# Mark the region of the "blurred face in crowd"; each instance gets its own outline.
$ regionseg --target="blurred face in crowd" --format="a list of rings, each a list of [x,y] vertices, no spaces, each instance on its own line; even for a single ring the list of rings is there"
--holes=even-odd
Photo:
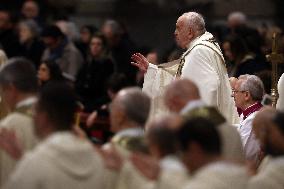
[[[83,43],[89,43],[91,38],[91,34],[92,35],[88,29],[86,28],[82,28],[80,32],[80,36]]]
[[[228,61],[233,61],[234,59],[233,55],[231,50],[230,43],[226,41],[227,42],[224,42],[222,46],[223,46],[224,53],[225,57]]]
[[[24,24],[20,24],[19,27],[19,34],[20,42],[23,43],[27,41],[33,37],[32,35],[33,35],[30,29],[25,25]]]
[[[48,81],[50,78],[50,74],[49,69],[45,63],[42,63],[39,68],[38,71],[38,79],[41,81]]]
[[[51,49],[55,49],[57,46],[59,42],[59,39],[53,38],[54,37],[45,36],[47,37],[43,37],[42,39],[46,47]]]
[[[104,24],[101,30],[101,31],[107,40],[110,41],[112,40],[114,36],[113,33],[111,26],[110,26],[106,24],[105,25]]]
[[[8,13],[4,11],[0,11],[0,30],[3,29],[9,29],[12,25],[10,22],[10,18],[9,13]]]
[[[103,51],[103,43],[102,39],[101,39],[98,37],[94,37],[91,39],[90,46],[90,50],[91,54],[93,57],[97,57],[100,56]]]
[[[174,33],[175,35],[176,42],[178,46],[184,49],[188,47],[187,46],[193,38],[194,37],[193,32],[193,30],[188,26],[186,22],[186,18],[184,16],[180,16],[182,17],[179,17],[176,23],[176,28]]]
[[[37,4],[35,2],[31,1],[26,1],[23,6],[22,9],[22,14],[27,18],[33,18],[37,17],[39,13],[39,9]]]

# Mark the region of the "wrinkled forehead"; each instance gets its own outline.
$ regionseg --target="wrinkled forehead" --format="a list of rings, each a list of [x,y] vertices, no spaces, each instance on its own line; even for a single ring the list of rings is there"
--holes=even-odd
[[[185,16],[183,15],[179,17],[176,22],[176,25],[180,25],[184,23],[185,21]]]

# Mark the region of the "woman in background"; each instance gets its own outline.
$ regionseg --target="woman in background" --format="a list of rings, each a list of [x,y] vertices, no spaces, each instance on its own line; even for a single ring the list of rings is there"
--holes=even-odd
[[[41,63],[39,67],[37,77],[38,75],[39,84],[41,87],[45,85],[47,82],[52,81],[61,81],[65,80],[62,74],[62,72],[58,64],[54,62],[49,61],[45,61]]]
[[[23,56],[33,62],[36,67],[37,68],[38,68],[40,61],[44,48],[44,44],[40,41],[39,36],[39,28],[35,21],[31,20],[25,20],[27,21],[22,21],[20,22],[18,27],[19,31],[19,38],[21,46],[21,56]]]
[[[109,101],[108,95],[107,94],[106,83],[111,74],[114,72],[114,66],[112,61],[108,55],[106,54],[107,50],[106,41],[102,34],[96,34],[92,36],[89,46],[89,55],[87,61],[83,66],[77,75],[77,79],[75,84],[76,90],[84,107],[84,112],[91,112],[100,108],[101,106]]]

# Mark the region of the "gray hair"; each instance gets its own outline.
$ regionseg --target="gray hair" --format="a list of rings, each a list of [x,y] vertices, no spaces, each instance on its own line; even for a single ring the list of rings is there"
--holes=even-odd
[[[195,31],[193,32],[195,32],[199,35],[200,35],[206,32],[205,23],[203,16],[201,14],[194,12],[187,12],[182,15],[186,20],[187,25]]]
[[[128,118],[128,119],[137,123],[143,127],[146,122],[150,111],[151,101],[150,103],[150,98],[143,92],[142,92],[140,88],[136,87],[129,87],[124,89],[123,89],[118,93],[119,102]]]
[[[243,91],[248,91],[250,94],[253,100],[257,101],[261,101],[265,92],[264,87],[264,85],[260,78],[254,75],[245,74],[247,75],[242,75],[237,79],[243,80],[243,81],[240,86],[240,90]]]
[[[111,20],[106,20],[103,25],[105,28],[105,26],[109,26],[114,35],[122,35],[123,33],[123,29],[120,23],[119,23],[115,20],[113,20],[109,19]]]
[[[38,37],[40,33],[40,29],[38,25],[34,20],[30,19],[29,20],[25,20],[20,22],[19,24],[22,25],[26,26],[31,32],[33,37]]]
[[[11,58],[2,68],[1,66],[0,75],[0,85],[3,87],[10,86],[8,85],[13,84],[15,88],[22,92],[28,92],[26,93],[32,92],[36,92],[37,88],[37,84],[36,70],[34,66],[31,62],[26,59],[22,58]]]
[[[242,12],[237,11],[235,12],[230,13],[228,17],[228,21],[233,21],[233,20],[238,22],[240,24],[245,24],[247,20],[246,15]]]

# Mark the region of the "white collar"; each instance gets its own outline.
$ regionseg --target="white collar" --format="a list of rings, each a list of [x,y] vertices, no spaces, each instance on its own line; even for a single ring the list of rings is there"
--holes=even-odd
[[[144,132],[143,128],[137,127],[133,128],[130,128],[124,129],[116,133],[116,136],[139,136],[144,135]]]
[[[205,106],[205,104],[202,100],[198,99],[199,100],[193,100],[187,103],[180,112],[180,114],[184,115],[185,114],[190,111],[196,108],[203,107]]]
[[[32,96],[27,98],[23,100],[22,100],[16,104],[16,108],[22,107],[23,106],[30,105],[34,104],[37,100],[38,99],[34,96]]]
[[[201,40],[209,39],[213,37],[213,35],[211,33],[207,32],[205,32],[205,33],[197,37],[190,42],[187,46],[189,50],[193,47]]]

